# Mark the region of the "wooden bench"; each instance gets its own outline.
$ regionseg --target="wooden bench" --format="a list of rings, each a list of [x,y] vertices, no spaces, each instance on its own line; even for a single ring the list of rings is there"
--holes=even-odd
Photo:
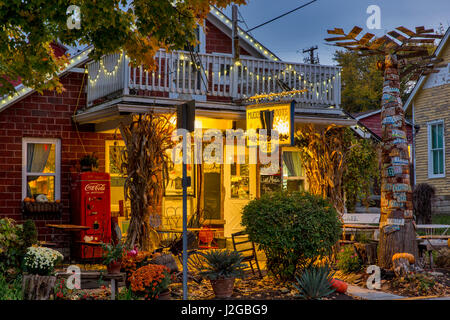
[[[344,223],[342,227],[344,236],[349,230],[351,234],[352,233],[356,233],[359,229],[359,231],[369,231],[373,232],[374,239],[377,239],[378,235],[378,227],[380,218],[380,214],[376,214],[364,213],[360,214],[354,213],[345,213],[342,217]],[[340,240],[340,243],[343,244],[354,243],[354,241],[347,240],[343,239],[345,240]]]

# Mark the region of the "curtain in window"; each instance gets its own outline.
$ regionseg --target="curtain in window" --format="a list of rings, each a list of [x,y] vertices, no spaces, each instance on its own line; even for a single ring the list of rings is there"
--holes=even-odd
[[[51,144],[36,144],[28,143],[27,146],[27,172],[43,172],[48,160],[49,155],[51,150]]]
[[[288,176],[291,177],[296,177],[303,176],[301,162],[299,152],[283,152],[283,160],[288,170]]]
[[[27,143],[27,172],[39,173],[44,171],[51,149],[51,144],[39,144]],[[28,176],[28,183],[38,179],[40,176]],[[29,186],[27,183],[27,196],[31,196],[31,191]]]

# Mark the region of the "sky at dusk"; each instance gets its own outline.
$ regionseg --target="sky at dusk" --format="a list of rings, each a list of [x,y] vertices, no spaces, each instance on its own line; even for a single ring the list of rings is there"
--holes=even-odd
[[[362,27],[364,32],[371,32],[378,36],[382,35],[399,26],[404,26],[410,29],[419,26],[438,28],[441,22],[446,30],[450,24],[450,0],[318,0],[308,6],[251,32],[255,38],[285,61],[292,62],[303,62],[304,55],[301,50],[315,45],[319,47],[318,51],[321,64],[336,64],[331,58],[336,48],[326,44],[324,38],[331,37],[327,34],[327,30],[336,27],[341,27],[347,32],[355,25]],[[240,12],[249,28],[256,26],[260,24],[310,1],[311,0],[247,0],[248,5],[239,7]],[[381,30],[369,30],[366,24],[369,15],[365,12],[370,5],[378,5],[381,10]],[[231,18],[231,9],[228,8],[223,12]],[[241,29],[248,30],[244,23],[240,23]]]

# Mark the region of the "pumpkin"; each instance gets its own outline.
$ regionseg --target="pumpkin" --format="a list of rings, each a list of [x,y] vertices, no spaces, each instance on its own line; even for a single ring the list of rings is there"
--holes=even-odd
[[[62,201],[58,199],[59,200],[55,200],[56,203],[60,203]]]
[[[30,202],[31,200],[31,198],[27,197],[24,199],[24,202]]]
[[[330,280],[331,287],[334,288],[335,288],[336,292],[343,293],[345,293],[346,292],[348,287],[347,283],[341,280],[333,278],[333,279]]]
[[[410,264],[414,264],[415,260],[414,256],[412,254],[408,253],[397,253],[393,255],[392,260],[393,261],[399,259],[406,259],[408,260]]]

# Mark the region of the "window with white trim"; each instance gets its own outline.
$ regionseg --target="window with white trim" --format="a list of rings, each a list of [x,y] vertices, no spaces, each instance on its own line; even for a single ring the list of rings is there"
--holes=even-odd
[[[110,174],[111,182],[111,212],[119,212],[119,201],[124,201],[124,190],[125,178],[121,168],[123,161],[121,154],[125,148],[125,142],[122,140],[105,140],[105,171]],[[124,204],[128,207],[129,207],[129,204]]]
[[[439,120],[428,123],[428,172],[429,178],[436,178],[445,177],[445,149],[444,120]]]
[[[61,147],[59,139],[35,138],[23,138],[22,149],[22,198],[25,199],[26,197],[35,199],[39,196],[50,201],[60,200],[60,165]]]
[[[308,190],[306,175],[300,157],[300,153],[298,149],[291,147],[283,147],[282,153],[283,167],[283,189],[290,191],[304,191]]]

